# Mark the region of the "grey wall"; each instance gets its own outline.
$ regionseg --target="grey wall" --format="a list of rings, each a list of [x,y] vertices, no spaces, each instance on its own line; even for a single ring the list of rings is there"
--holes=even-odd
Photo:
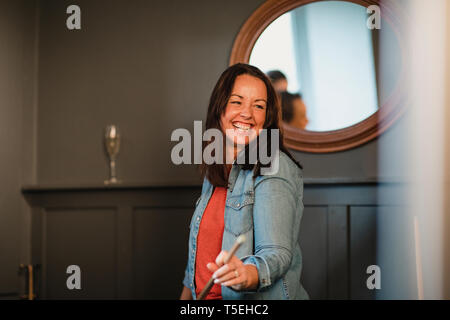
[[[148,182],[157,181],[198,181],[194,166],[173,166],[170,160],[170,150],[175,143],[170,143],[170,134],[176,128],[184,127],[193,132],[193,120],[204,120],[209,97],[216,80],[227,65],[234,38],[246,19],[263,1],[146,1],[134,0],[130,1],[78,1],[82,14],[82,30],[70,32],[65,26],[66,8],[70,1],[42,1],[41,6],[40,56],[39,63],[39,138],[38,181],[44,183],[101,182],[107,175],[107,164],[102,147],[102,129],[109,123],[116,123],[123,132],[123,144],[118,163],[118,174],[123,180]],[[377,140],[352,150],[332,154],[320,155],[295,152],[296,157],[305,165],[305,177],[347,177],[361,179],[377,177]],[[393,139],[388,131],[382,139]]]
[[[102,182],[108,173],[106,160],[102,147],[102,130],[109,123],[117,124],[123,135],[122,150],[118,160],[118,176],[125,181],[141,181],[145,182],[164,181],[199,181],[194,166],[173,166],[170,160],[170,149],[176,143],[170,143],[170,135],[174,129],[183,127],[193,131],[193,120],[204,120],[210,92],[222,71],[226,68],[233,40],[244,21],[263,1],[152,1],[144,0],[122,1],[77,1],[82,13],[82,30],[70,32],[65,25],[67,6],[74,1],[41,1],[41,18],[39,73],[39,139],[38,180],[42,183],[53,183]]]
[[[26,228],[29,224],[28,207],[22,197],[20,191],[21,185],[35,183],[35,161],[34,150],[36,133],[35,129],[36,67],[35,59],[36,47],[36,1],[25,0],[21,1],[0,1],[0,147],[0,270],[0,297],[17,291],[19,285],[17,275],[19,262],[29,258],[29,252],[23,249],[29,238]]]

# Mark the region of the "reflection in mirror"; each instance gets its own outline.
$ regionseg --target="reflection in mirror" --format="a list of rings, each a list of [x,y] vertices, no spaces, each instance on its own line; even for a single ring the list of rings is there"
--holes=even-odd
[[[329,131],[349,127],[367,118],[378,110],[378,102],[374,48],[373,31],[367,27],[367,13],[365,7],[354,3],[341,1],[322,1],[301,6],[282,15],[269,25],[257,40],[251,54],[249,63],[258,67],[265,72],[275,81],[277,72],[284,75],[288,90],[292,95],[282,94],[284,120],[292,126],[311,131]]]

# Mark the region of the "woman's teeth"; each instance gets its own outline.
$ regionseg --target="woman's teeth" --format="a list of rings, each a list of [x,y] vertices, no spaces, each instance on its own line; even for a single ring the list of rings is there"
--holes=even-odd
[[[250,125],[245,125],[237,123],[234,123],[233,126],[239,130],[236,131],[247,132],[248,132],[251,127]]]

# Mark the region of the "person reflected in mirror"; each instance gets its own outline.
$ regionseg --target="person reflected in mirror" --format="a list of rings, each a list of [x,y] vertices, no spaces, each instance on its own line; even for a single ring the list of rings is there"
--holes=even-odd
[[[292,94],[286,91],[285,91],[280,94],[281,95],[282,113],[282,117],[283,121],[292,126],[300,129],[305,130],[306,127],[309,121],[307,115],[307,110],[300,93]]]
[[[279,93],[287,91],[288,86],[288,82],[287,78],[281,71],[277,70],[271,70],[266,73],[269,78],[271,81],[274,88],[277,93]]]

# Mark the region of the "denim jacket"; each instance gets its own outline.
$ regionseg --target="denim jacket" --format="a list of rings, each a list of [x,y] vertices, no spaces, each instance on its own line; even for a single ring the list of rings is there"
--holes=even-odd
[[[241,234],[245,235],[246,240],[235,254],[245,264],[255,265],[258,271],[259,284],[256,290],[250,291],[237,291],[229,287],[222,286],[222,299],[308,299],[308,295],[300,283],[300,279],[302,267],[302,256],[298,240],[300,223],[303,212],[303,179],[302,170],[284,153],[280,151],[278,172],[272,175],[262,175],[253,179],[253,170],[243,170],[241,165],[233,164],[229,177],[229,184],[224,215],[224,229],[221,249],[229,251],[236,239]],[[195,263],[198,231],[203,214],[213,191],[213,187],[205,177],[201,195],[197,202],[190,224],[189,248],[188,259],[183,284],[191,290],[194,299],[196,299],[195,286]]]

